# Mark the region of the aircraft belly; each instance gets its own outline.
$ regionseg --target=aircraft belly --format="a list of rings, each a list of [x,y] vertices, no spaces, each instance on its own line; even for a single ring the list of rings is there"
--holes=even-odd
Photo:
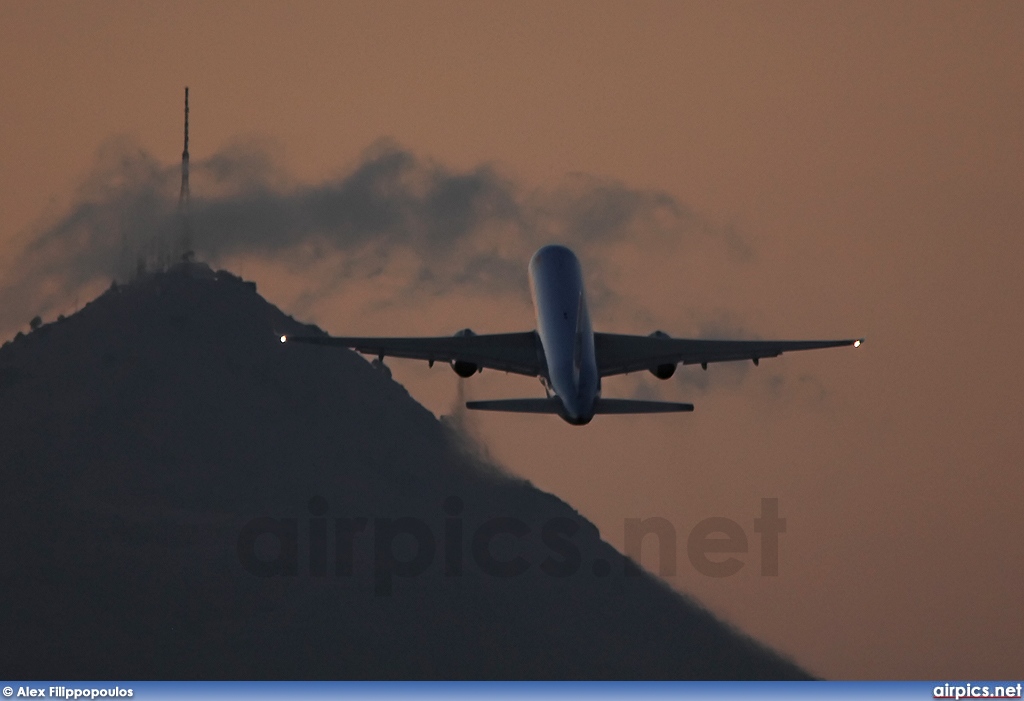
[[[581,268],[574,254],[564,247],[550,246],[539,250],[530,264],[531,284],[537,317],[537,327],[545,356],[551,387],[564,405],[567,415],[563,417],[572,423],[589,421],[593,414],[595,400],[599,392],[600,380],[596,365],[592,330],[585,300]]]

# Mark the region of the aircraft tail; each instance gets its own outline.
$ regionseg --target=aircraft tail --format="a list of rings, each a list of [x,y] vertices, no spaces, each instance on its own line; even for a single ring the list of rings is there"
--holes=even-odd
[[[595,414],[634,414],[680,412],[693,411],[695,405],[687,403],[664,402],[640,400],[598,398],[595,407]],[[466,402],[467,409],[524,413],[561,414],[562,408],[560,400],[556,397],[543,398],[508,399]]]

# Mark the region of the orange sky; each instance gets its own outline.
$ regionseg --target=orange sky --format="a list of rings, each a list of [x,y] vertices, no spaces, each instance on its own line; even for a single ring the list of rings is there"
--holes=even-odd
[[[593,311],[601,331],[692,333],[712,321],[767,337],[869,337],[864,349],[788,355],[744,371],[712,366],[703,392],[687,381],[632,377],[606,381],[606,396],[651,392],[698,405],[692,416],[602,417],[581,429],[544,416],[473,416],[476,433],[496,460],[574,505],[621,549],[624,518],[662,516],[679,532],[679,572],[667,580],[817,674],[835,678],[1009,678],[1019,674],[1024,651],[1024,608],[1018,589],[1024,570],[1024,440],[1020,432],[1024,375],[1020,362],[1024,196],[1024,4],[935,2],[914,3],[443,3],[103,3],[6,2],[0,10],[0,289],[26,243],[67,209],[106,139],[125,134],[170,166],[180,157],[182,87],[192,90],[192,158],[197,161],[236,143],[262,143],[293,182],[314,183],[348,172],[381,136],[456,171],[488,163],[525,192],[558,189],[575,172],[670,194],[717,233],[705,239],[626,238],[585,261],[617,296]],[[270,301],[337,334],[444,334],[466,326],[483,333],[529,329],[533,314],[521,295],[483,297],[456,286],[444,296],[398,304],[391,286],[404,278],[400,256],[378,278],[350,280],[327,295],[315,295],[327,267],[304,273],[272,259],[240,256],[221,262],[254,280]],[[727,579],[706,578],[686,562],[685,534],[708,516],[727,516],[745,527],[751,544],[744,569]],[[447,413],[455,400],[457,377],[446,370],[393,360],[394,377],[435,413]],[[778,577],[760,577],[753,522],[763,497],[777,497],[787,522]],[[541,387],[531,380],[486,372],[465,384],[470,398],[538,395]],[[657,568],[653,547],[643,562]]]

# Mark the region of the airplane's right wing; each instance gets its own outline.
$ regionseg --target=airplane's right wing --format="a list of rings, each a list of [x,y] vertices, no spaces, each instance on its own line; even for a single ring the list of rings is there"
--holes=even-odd
[[[454,336],[437,337],[366,337],[298,336],[283,336],[280,341],[343,347],[380,358],[391,357],[419,359],[431,362],[457,362],[470,363],[481,368],[487,368],[536,377],[544,372],[545,366],[539,340],[534,331],[517,333],[478,335],[464,332]]]
[[[606,376],[654,368],[661,365],[688,364],[703,364],[740,360],[752,360],[756,363],[763,358],[775,357],[785,352],[847,346],[859,346],[863,339],[808,341],[745,341],[690,339],[676,339],[663,335],[640,336],[602,333],[595,333],[595,351],[599,374]]]

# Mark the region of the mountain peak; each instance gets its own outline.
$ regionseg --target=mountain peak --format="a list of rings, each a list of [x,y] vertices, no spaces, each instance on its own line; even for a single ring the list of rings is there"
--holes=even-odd
[[[74,315],[42,326],[0,349],[0,526],[8,536],[0,547],[0,576],[4,582],[0,650],[11,677],[235,678],[803,678],[803,671],[718,621],[694,603],[638,569],[601,539],[596,528],[563,501],[485,464],[462,448],[459,438],[397,384],[350,351],[281,344],[281,334],[323,333],[288,316],[259,296],[253,283],[200,263],[186,262],[112,287]]]

